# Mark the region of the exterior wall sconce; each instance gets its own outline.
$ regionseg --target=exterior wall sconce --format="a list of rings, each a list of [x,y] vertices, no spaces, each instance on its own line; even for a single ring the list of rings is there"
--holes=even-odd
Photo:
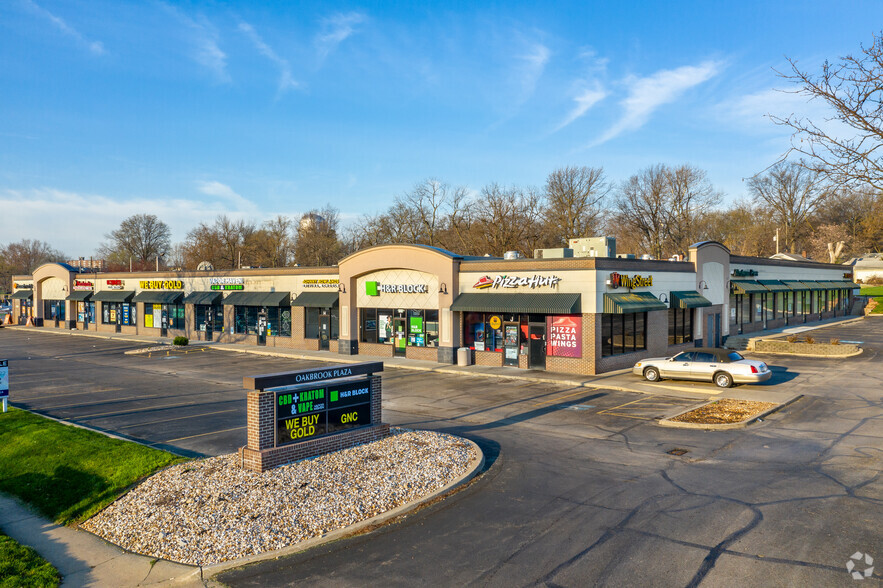
[[[345,287],[343,283],[339,283],[338,290],[341,293],[346,293],[346,291]]]
[[[698,289],[708,290],[709,288],[706,281],[705,280],[701,280],[697,286],[697,290]]]
[[[446,284],[444,283],[442,283],[439,289],[438,293],[441,294],[448,294]]]
[[[661,293],[658,298],[659,298],[660,301],[667,304],[670,301],[665,293]]]

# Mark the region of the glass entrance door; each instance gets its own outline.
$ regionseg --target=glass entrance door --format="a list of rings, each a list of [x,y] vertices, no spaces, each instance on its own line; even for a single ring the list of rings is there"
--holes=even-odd
[[[406,319],[402,318],[394,318],[393,321],[394,343],[394,356],[399,356],[404,357],[406,354],[407,336],[406,327]]]
[[[531,324],[529,327],[529,344],[528,367],[531,369],[545,369],[546,365],[546,329],[545,325],[537,325]]]
[[[326,314],[319,316],[319,350],[329,350],[330,328],[330,316]]]
[[[517,367],[519,363],[518,355],[519,351],[519,335],[520,329],[518,323],[504,323],[504,365]]]

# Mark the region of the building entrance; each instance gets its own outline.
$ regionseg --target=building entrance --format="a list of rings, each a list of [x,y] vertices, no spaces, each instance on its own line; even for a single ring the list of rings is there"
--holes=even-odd
[[[546,367],[546,325],[540,325],[530,324],[528,328],[529,332],[528,367],[531,369],[540,369],[544,370]]]
[[[407,338],[406,327],[406,319],[402,318],[393,318],[394,352],[394,356],[405,357],[406,355]]]

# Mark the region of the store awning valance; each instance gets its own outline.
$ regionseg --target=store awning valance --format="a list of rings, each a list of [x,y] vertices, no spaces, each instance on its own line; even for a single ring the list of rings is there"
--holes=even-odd
[[[142,291],[137,294],[132,301],[136,302],[140,302],[152,304],[179,304],[183,298],[183,292],[177,291],[170,292],[164,291]]]
[[[816,281],[804,280],[800,281],[805,285],[808,290],[814,290],[812,291],[820,290],[824,290],[827,288],[820,283]]]
[[[194,291],[186,296],[183,301],[184,304],[205,305],[215,305],[219,303],[223,296],[221,292],[209,291]]]
[[[776,280],[758,280],[758,282],[769,290],[775,292],[779,292],[792,291],[789,287],[780,281]]]
[[[97,292],[94,294],[92,300],[102,302],[127,302],[131,301],[135,294],[135,291],[115,290],[106,290]]]
[[[635,313],[668,309],[667,305],[655,297],[652,293],[646,292],[631,292],[627,293],[604,293],[604,307],[603,312],[606,314],[622,314]]]
[[[851,281],[847,280],[842,280],[838,281],[831,282],[837,284],[837,288],[842,289],[859,289],[860,287],[859,285]]]
[[[70,294],[66,299],[68,301],[86,301],[90,300],[94,293],[90,290],[84,291],[75,291]]]
[[[332,292],[305,292],[298,295],[292,303],[293,306],[308,307],[330,308],[339,304],[339,294],[336,290]]]
[[[734,294],[763,293],[770,291],[759,282],[754,280],[731,280],[731,288]]]
[[[31,299],[33,295],[31,290],[20,290],[13,293],[9,298],[19,300],[27,299]]]
[[[713,305],[710,301],[696,291],[671,291],[670,294],[671,306],[674,308],[678,308],[682,309],[706,307]]]
[[[787,280],[780,281],[792,290],[797,291],[805,291],[809,289],[806,285],[801,282],[797,281]]]
[[[481,293],[465,293],[459,295],[451,305],[451,310],[461,312],[490,312],[535,314],[581,314],[581,297],[579,293],[515,293],[503,294]]]
[[[223,301],[223,305],[272,307],[285,306],[290,305],[290,292],[232,292],[225,297]]]

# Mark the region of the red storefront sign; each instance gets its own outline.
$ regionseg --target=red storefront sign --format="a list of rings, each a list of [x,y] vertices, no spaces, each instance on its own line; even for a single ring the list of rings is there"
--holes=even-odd
[[[579,358],[582,356],[582,316],[549,316],[547,320],[548,331],[549,335],[547,343],[547,355],[551,356]]]

